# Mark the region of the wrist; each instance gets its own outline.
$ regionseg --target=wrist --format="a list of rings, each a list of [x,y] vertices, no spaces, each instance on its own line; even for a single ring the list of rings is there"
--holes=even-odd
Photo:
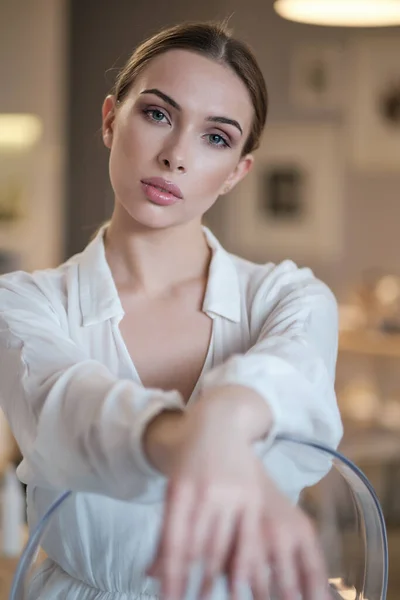
[[[186,413],[182,411],[165,410],[155,417],[148,425],[144,433],[143,440],[143,449],[148,459],[152,466],[164,475],[168,476],[173,469],[175,463],[179,455],[184,436],[186,417]]]

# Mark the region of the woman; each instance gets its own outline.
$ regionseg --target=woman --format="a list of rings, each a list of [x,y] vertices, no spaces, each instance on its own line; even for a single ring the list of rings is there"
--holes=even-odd
[[[201,222],[205,212],[249,173],[268,110],[265,83],[251,52],[220,26],[194,23],[162,31],[136,50],[117,79],[114,92],[105,99],[102,112],[102,135],[110,154],[109,170],[116,201],[112,218],[83,252],[55,270],[3,276],[0,287],[1,323],[1,400],[24,457],[18,474],[28,487],[28,514],[31,527],[63,489],[76,491],[52,524],[43,547],[49,557],[31,588],[31,598],[96,599],[157,597],[157,581],[161,583],[161,597],[172,600],[195,596],[195,574],[189,577],[191,565],[199,564],[200,597],[212,593],[215,599],[251,593],[264,600],[272,585],[284,600],[298,597],[321,600],[328,593],[320,553],[308,520],[294,504],[301,489],[319,480],[329,467],[272,443],[279,432],[289,432],[337,446],[342,430],[333,388],[337,345],[337,312],[333,294],[306,269],[299,269],[292,263],[257,265],[228,254]]]

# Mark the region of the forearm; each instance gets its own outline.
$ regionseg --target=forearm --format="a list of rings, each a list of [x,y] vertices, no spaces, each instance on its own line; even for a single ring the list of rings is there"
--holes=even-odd
[[[214,388],[207,389],[200,398],[196,408],[206,414],[206,418],[217,421],[223,429],[231,429],[234,434],[240,437],[250,444],[267,436],[272,426],[272,413],[268,405],[263,397],[255,391],[248,387],[241,385],[221,385]]]
[[[268,433],[272,424],[272,416],[268,406],[260,395],[249,388],[242,386],[231,385],[217,387],[203,393],[193,407],[185,412],[165,411],[152,420],[146,429],[143,440],[143,447],[149,461],[155,469],[168,476],[171,472],[183,445],[188,436],[203,435],[211,438],[220,435],[222,431],[228,431],[237,439],[249,444],[265,437]]]

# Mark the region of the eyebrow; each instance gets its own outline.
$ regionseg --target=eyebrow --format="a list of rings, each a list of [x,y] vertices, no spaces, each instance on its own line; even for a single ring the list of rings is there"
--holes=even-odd
[[[143,94],[152,94],[157,96],[163,100],[174,108],[179,111],[181,111],[181,106],[174,100],[169,96],[158,89],[154,88],[150,89],[146,89],[140,93]]]
[[[150,89],[146,89],[140,93],[141,95],[146,94],[152,94],[157,96],[171,106],[180,112],[182,110],[181,106],[174,100],[169,96],[160,90],[156,88],[152,88]],[[231,125],[238,129],[242,136],[243,135],[243,131],[238,121],[236,120],[221,116],[209,116],[206,120],[210,122],[220,123],[225,124]]]
[[[212,122],[221,123],[231,125],[235,127],[240,131],[241,135],[243,134],[243,131],[240,125],[236,120],[225,117],[219,116],[211,116],[206,118],[206,120]]]

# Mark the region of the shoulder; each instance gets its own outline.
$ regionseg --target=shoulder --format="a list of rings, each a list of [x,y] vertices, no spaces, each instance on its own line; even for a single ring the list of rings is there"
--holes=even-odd
[[[307,267],[301,267],[291,260],[285,260],[279,263],[254,263],[230,253],[231,260],[235,266],[242,293],[245,295],[248,306],[261,305],[267,305],[271,308],[281,302],[290,301],[305,306],[328,306],[333,312],[337,312],[337,304],[335,296],[327,285],[314,275],[313,271]]]
[[[78,284],[79,277],[78,273],[79,255],[77,255],[55,268],[39,270],[30,273],[22,270],[0,276],[0,312],[9,310],[28,307],[31,311],[37,308],[45,308],[55,312],[60,312],[65,308],[68,295],[74,284]]]

